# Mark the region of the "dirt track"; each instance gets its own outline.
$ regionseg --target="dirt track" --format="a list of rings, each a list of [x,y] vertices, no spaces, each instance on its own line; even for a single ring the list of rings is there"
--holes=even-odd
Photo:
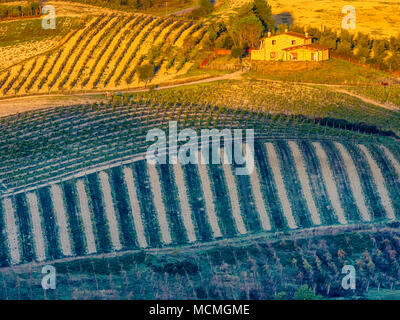
[[[105,101],[107,100],[106,95],[107,91],[102,92],[81,93],[71,94],[58,94],[29,96],[10,98],[0,100],[0,117],[33,110],[43,109],[51,107],[84,104]],[[206,83],[216,81],[239,78],[242,72],[238,71],[230,74],[182,83],[165,86],[156,88],[155,90],[162,90],[196,84]],[[125,93],[144,92],[150,89],[131,89],[133,90],[121,91],[118,92]]]
[[[83,104],[105,101],[107,100],[106,95],[107,91],[101,91],[97,92],[85,93],[63,94],[38,95],[10,98],[0,100],[0,117],[2,117],[23,112],[59,106],[63,106]],[[303,85],[323,86],[335,92],[346,94],[361,100],[366,103],[374,105],[394,111],[400,111],[399,107],[389,104],[385,104],[367,97],[359,95],[345,89],[340,85],[332,85],[320,83],[297,83]],[[162,90],[217,81],[237,79],[241,79],[243,72],[237,70],[236,72],[220,76],[213,77],[181,83],[164,86],[156,88],[154,90]],[[120,91],[122,93],[131,93],[148,91],[150,89],[130,89],[132,90]],[[283,82],[279,81],[264,79],[258,79],[260,80],[274,82]]]
[[[290,82],[290,83],[308,86],[321,86],[331,90],[332,91],[349,95],[363,101],[363,102],[377,106],[394,111],[400,111],[400,107],[392,104],[382,103],[378,101],[365,96],[363,96],[347,90],[342,87],[345,85],[337,84],[312,83],[306,82]],[[285,83],[284,81],[280,80],[273,80],[261,78],[256,80],[271,82],[280,83]]]

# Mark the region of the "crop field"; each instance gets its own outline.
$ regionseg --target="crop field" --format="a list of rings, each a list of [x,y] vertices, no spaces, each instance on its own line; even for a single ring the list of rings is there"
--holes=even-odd
[[[63,39],[66,39],[71,32],[79,27],[80,24],[84,23],[85,18],[80,19],[72,17],[59,17],[57,21],[57,29],[42,29],[40,19],[34,19],[0,22],[0,56],[1,70],[6,69],[15,64],[38,55],[47,53],[62,43]]]
[[[258,81],[224,81],[212,85],[206,84],[166,90],[115,96],[107,103],[50,108],[1,118],[0,223],[2,252],[1,263],[3,267],[29,263],[132,250],[152,250],[164,248],[181,248],[228,239],[237,239],[292,231],[395,221],[400,218],[400,151],[397,141],[398,113],[363,104],[357,99],[323,89],[293,84]],[[248,177],[234,175],[237,165],[223,164],[151,165],[142,158],[149,144],[146,140],[147,131],[154,128],[166,129],[174,119],[180,129],[187,128],[255,128],[256,140],[254,153],[255,169]],[[211,94],[218,89],[218,97]]]
[[[379,85],[381,86],[361,86],[349,87],[347,88],[355,93],[370,97],[374,99],[383,103],[388,103],[397,107],[400,107],[400,86],[396,85],[389,86],[385,86]]]
[[[281,95],[274,95],[273,99],[264,101],[261,108],[250,109],[253,98],[247,100],[244,95],[241,102],[250,106],[245,110],[235,107],[234,97],[240,103],[240,89],[234,86],[221,87],[220,98],[226,97],[226,102],[232,101],[229,108],[222,101],[207,102],[207,87],[194,89],[188,96],[175,88],[172,92],[188,102],[165,97],[164,102],[160,101],[157,91],[152,98],[146,96],[116,97],[114,102],[86,105],[65,106],[23,113],[1,118],[0,165],[0,180],[11,191],[35,185],[41,181],[70,174],[88,168],[144,152],[149,144],[145,139],[147,131],[153,128],[168,129],[169,121],[178,121],[179,128],[192,128],[199,130],[206,128],[254,128],[257,136],[284,138],[311,137],[326,139],[332,138],[360,140],[389,139],[396,135],[388,129],[396,130],[397,113],[387,110],[362,106],[366,112],[344,107],[348,102],[360,103],[355,99],[345,100],[339,96],[338,105],[332,105],[332,110],[337,109],[344,119],[346,114],[350,120],[335,120],[340,117],[335,113],[323,113],[318,117],[312,116],[312,110],[308,115],[296,114],[295,110],[315,108],[322,111],[326,99],[308,105],[300,100],[294,101],[292,108],[288,102],[292,91],[281,91]],[[361,114],[366,118],[365,122],[360,122],[356,114]],[[248,87],[244,85],[242,93],[246,92]],[[297,88],[292,88],[299,92],[308,93]],[[355,119],[349,118],[353,110]],[[165,91],[160,96],[172,94]],[[231,97],[234,88],[236,95]],[[197,97],[197,101],[190,100]]]
[[[179,49],[188,38],[194,39],[195,46],[201,41],[205,33],[204,27],[193,22],[178,20],[174,18],[159,18],[154,16],[137,14],[119,14],[105,14],[94,17],[83,27],[70,34],[68,41],[61,47],[50,54],[40,55],[4,70],[0,75],[0,96],[35,94],[43,94],[55,92],[64,92],[101,89],[105,90],[125,89],[130,87],[145,86],[138,81],[137,70],[138,66],[148,62],[147,58],[152,47],[157,47],[162,51],[167,49],[170,53],[167,57],[163,55],[154,57],[157,61],[156,72],[153,78],[153,83],[170,80],[187,72],[192,64],[176,57],[180,54],[171,55],[175,48]]]
[[[246,108],[255,112],[261,111],[270,114],[303,115],[312,118],[324,118],[341,119],[351,123],[362,123],[366,125],[374,125],[381,130],[393,131],[398,135],[400,126],[400,117],[398,112],[387,110],[365,102],[345,94],[319,87],[312,87],[304,85],[269,81],[259,81],[231,80],[216,83],[144,93],[136,93],[132,97],[149,98],[159,101],[174,103],[185,101],[192,103],[200,103],[236,109]],[[387,94],[394,102],[398,97],[397,86],[378,91]],[[367,95],[368,89],[361,87],[348,87],[352,91]],[[218,95],[212,94],[218,91]]]
[[[55,182],[12,193],[4,193],[1,198],[2,255],[1,266],[57,259],[67,257],[134,249],[158,248],[168,246],[177,247],[194,243],[254,235],[264,232],[275,232],[318,227],[399,220],[400,216],[400,149],[378,144],[354,143],[347,141],[285,140],[272,140],[258,139],[254,149],[255,169],[249,176],[239,176],[232,174],[236,166],[225,163],[220,164],[154,165],[139,159],[128,160],[89,171],[85,170]]]
[[[400,290],[400,99],[400,91],[394,74],[351,62],[336,58],[321,62],[250,62],[247,50],[238,58],[241,48],[254,47],[252,26],[264,14],[261,2],[233,17],[226,29],[219,19],[248,0],[223,0],[210,3],[212,8],[201,2],[199,10],[191,11],[192,1],[152,2],[78,0],[74,2],[50,1],[57,9],[57,29],[42,30],[40,18],[22,17],[0,22],[0,299],[296,299],[300,297],[354,299],[393,295]],[[334,2],[330,0],[290,2],[270,0],[276,21],[316,27],[340,28],[344,1]],[[372,33],[374,38],[389,37],[399,31],[393,14],[399,6],[395,0],[356,2],[357,31]],[[40,269],[47,264],[57,268],[57,289],[42,290]],[[357,288],[346,291],[340,283],[343,265],[353,265],[357,271]],[[145,155],[164,138],[170,143],[157,149],[157,156],[165,156],[165,163],[152,163]],[[389,48],[389,44],[369,39],[368,50],[379,55],[379,45]],[[221,55],[217,48],[231,49],[231,54]],[[173,15],[175,9],[188,9]],[[235,135],[243,132],[242,141]]]

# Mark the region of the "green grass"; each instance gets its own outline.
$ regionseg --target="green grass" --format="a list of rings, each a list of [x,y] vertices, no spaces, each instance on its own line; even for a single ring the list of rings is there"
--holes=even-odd
[[[208,77],[214,77],[223,75],[231,73],[233,71],[225,70],[206,69],[202,69],[198,68],[199,63],[194,65],[185,74],[176,76],[175,79],[185,79],[191,77],[201,77],[199,76]]]
[[[346,89],[358,94],[366,96],[381,102],[386,103],[393,104],[400,107],[400,85],[394,85],[386,86],[378,85],[376,86],[359,86],[353,87],[355,86],[347,87]]]
[[[56,19],[56,29],[43,29],[41,24],[43,20],[39,19],[18,20],[2,22],[0,24],[0,47],[14,45],[26,42],[50,39],[57,36],[62,37],[72,30],[79,27],[79,18],[71,17],[61,17]]]
[[[370,68],[359,66],[343,60],[333,58],[327,61],[319,62],[254,62],[253,70],[245,76],[251,79],[262,78],[276,80],[300,82],[320,83],[331,84],[356,84],[373,83],[377,84],[386,79],[392,77],[387,73]]]
[[[379,291],[376,289],[372,289],[371,291],[370,289],[366,295],[366,298],[372,300],[400,300],[400,290],[380,289]]]
[[[240,80],[228,80],[188,86],[144,93],[130,94],[134,97],[151,98],[164,103],[168,102],[172,103],[181,102],[208,104],[231,109],[247,109],[256,112],[281,113],[293,115],[302,115],[312,118],[324,118],[341,119],[346,122],[357,123],[363,123],[375,126],[383,130],[389,130],[398,134],[400,130],[400,113],[367,104],[360,100],[341,93],[334,92],[324,88],[315,88],[298,84],[284,83],[276,83],[259,80],[246,81]]]

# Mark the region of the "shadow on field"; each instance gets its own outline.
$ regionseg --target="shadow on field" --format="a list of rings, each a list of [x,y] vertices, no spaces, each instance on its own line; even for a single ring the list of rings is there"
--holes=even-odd
[[[294,21],[294,19],[292,15],[288,12],[282,12],[282,13],[274,15],[272,15],[272,17],[275,21],[275,25],[284,24],[285,24],[288,26],[289,26],[293,25]]]

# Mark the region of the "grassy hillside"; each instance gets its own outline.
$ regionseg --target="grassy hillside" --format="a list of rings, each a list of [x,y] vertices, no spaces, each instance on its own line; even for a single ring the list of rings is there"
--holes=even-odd
[[[0,119],[0,299],[107,298],[141,299],[297,299],[305,291],[310,296],[331,299],[396,298],[399,290],[400,221],[400,113],[389,107],[400,103],[396,84],[385,87],[377,84],[390,78],[388,74],[336,59],[320,63],[255,63],[248,74],[237,72],[218,81],[160,88],[156,86],[226,73],[232,58],[215,58],[213,64],[226,66],[218,71],[196,68],[213,48],[207,41],[207,23],[165,15],[161,2],[155,1],[150,8],[148,2],[80,0],[76,3],[56,2],[60,7],[57,30],[34,32],[41,25],[38,18],[0,23],[0,96],[10,108],[19,108]],[[191,128],[198,134],[204,129],[255,129],[255,144],[247,168],[255,167],[248,175],[237,175],[237,169],[245,169],[243,164],[151,164],[143,157],[151,142],[145,138],[150,129],[162,129],[166,134],[172,121],[177,121],[178,130]],[[311,25],[323,19],[329,27],[341,22],[341,4],[325,0],[293,4],[271,1],[274,13],[292,14],[296,23]],[[57,267],[57,290],[43,291],[40,286],[40,266],[49,263]],[[357,290],[344,291],[341,287],[341,268],[349,263],[357,269]],[[215,14],[225,14],[245,1],[231,1],[217,4]],[[28,102],[32,95],[42,95],[33,105],[42,109],[18,113],[24,101]],[[374,12],[379,15],[398,6],[389,0]],[[369,28],[380,38],[385,27],[383,23]],[[358,15],[372,8],[369,3],[358,3]],[[215,151],[219,157],[229,148],[226,141]],[[56,104],[59,99],[65,99],[60,106],[47,108],[39,102]],[[148,13],[116,11],[125,6]],[[150,90],[123,91],[144,86],[151,83]],[[367,28],[363,17],[358,20],[360,30]],[[183,4],[174,0],[170,10]],[[41,43],[48,43],[32,56]]]
[[[67,3],[72,4],[76,4],[86,6],[91,6],[95,7],[104,8],[126,12],[137,12],[157,15],[164,16],[181,10],[187,8],[197,5],[196,1],[190,0],[169,0],[165,1],[161,0],[154,0],[150,1],[146,0],[139,0],[135,1],[129,0],[122,1],[118,0],[71,0],[67,2],[63,1],[53,0],[52,3],[62,6]]]
[[[396,36],[400,31],[400,19],[391,13],[400,10],[400,5],[397,0],[379,1],[360,1],[353,3],[343,0],[320,0],[316,1],[300,0],[294,2],[289,0],[269,0],[268,2],[272,7],[272,12],[278,23],[296,24],[320,28],[322,25],[336,30],[340,30],[342,25],[342,20],[345,15],[342,12],[342,8],[346,5],[351,5],[355,7],[356,11],[356,28],[355,32],[361,32],[366,33],[378,38],[387,38],[391,36]],[[226,15],[234,9],[250,1],[247,0],[228,0],[224,1],[220,0],[222,4],[219,11],[222,15]]]
[[[261,81],[255,82],[231,82],[209,84],[138,94],[131,97],[114,97],[114,103],[67,106],[34,111],[1,118],[1,134],[0,151],[2,172],[0,178],[11,188],[17,188],[77,170],[144,151],[148,145],[145,141],[145,132],[151,127],[167,128],[169,120],[178,120],[180,127],[191,127],[197,129],[212,127],[224,128],[246,126],[254,128],[262,135],[291,138],[298,137],[343,137],[349,139],[371,139],[370,134],[383,138],[398,134],[399,116],[396,112],[361,103],[358,99],[321,89],[305,88],[298,85],[265,83]],[[216,89],[219,93],[217,98],[214,94]]]
[[[314,227],[376,222],[398,219],[400,210],[399,191],[400,154],[398,143],[386,130],[397,126],[398,114],[370,106],[354,106],[359,102],[327,91],[286,84],[278,85],[260,82],[226,82],[212,86],[206,85],[140,94],[129,97],[116,96],[113,103],[51,108],[2,118],[1,165],[2,200],[1,205],[4,232],[2,265],[16,264],[38,260],[51,260],[63,257],[144,248],[173,247],[223,238],[232,238],[268,232],[287,231]],[[170,120],[177,120],[180,128],[255,128],[257,141],[254,156],[256,169],[254,175],[241,177],[232,174],[235,168],[228,165],[151,166],[139,157],[150,145],[145,139],[148,129],[159,128],[166,130]],[[319,114],[327,100],[332,104],[332,112]],[[219,91],[218,99],[209,94],[210,89]],[[363,126],[358,121],[363,115],[367,121]],[[385,119],[392,127],[385,125]]]
[[[207,104],[232,109],[246,109],[255,112],[264,112],[271,114],[302,115],[311,119],[317,119],[321,118],[343,120],[342,124],[338,122],[336,126],[342,128],[350,128],[350,123],[376,127],[379,131],[391,131],[399,135],[400,121],[400,116],[398,112],[385,109],[369,104],[343,93],[336,92],[323,87],[315,87],[287,82],[279,82],[256,80],[231,80],[222,82],[211,83],[143,93],[137,93],[130,95],[134,98],[154,99],[160,103],[176,103],[185,102]],[[392,99],[396,99],[396,86],[384,89],[388,92],[393,92]],[[369,90],[360,86],[350,89],[361,93]]]
[[[41,19],[29,19],[1,22],[0,23],[0,47],[20,44],[26,42],[45,40],[49,41],[56,36],[60,39],[72,30],[79,26],[79,22],[84,22],[80,19],[75,17],[61,17],[57,19],[57,29],[43,29],[41,26],[42,22]]]
[[[253,62],[253,70],[245,76],[252,78],[258,78],[262,77],[274,80],[331,84],[352,84],[356,85],[371,84],[377,84],[393,77],[389,74],[372,68],[363,67],[343,60],[333,58],[327,61],[319,62]]]

